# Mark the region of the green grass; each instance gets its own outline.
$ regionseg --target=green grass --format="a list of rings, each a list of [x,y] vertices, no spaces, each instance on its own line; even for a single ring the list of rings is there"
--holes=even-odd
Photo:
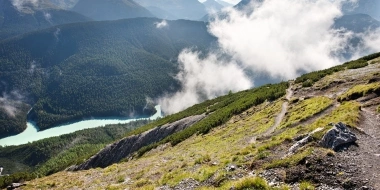
[[[347,62],[341,65],[336,66],[328,69],[317,71],[311,72],[303,75],[299,77],[295,80],[295,83],[302,83],[303,88],[304,87],[309,87],[313,85],[313,84],[321,79],[326,76],[334,73],[340,71],[347,69],[355,69],[367,66],[369,61],[374,59],[380,57],[380,53],[376,53],[361,58],[357,60]]]
[[[380,93],[380,82],[375,82],[377,83],[373,83],[367,84],[357,85],[353,87],[346,92],[337,98],[339,102],[347,101],[359,98],[364,96],[368,94],[373,92],[378,93]]]
[[[290,108],[288,111],[289,114],[285,117],[282,123],[279,127],[280,128],[285,128],[293,124],[303,121],[316,114],[326,109],[330,106],[331,106],[333,102],[334,101],[326,97],[312,97],[314,98],[307,99],[303,101],[298,102],[293,105],[292,104]]]
[[[377,111],[379,114],[380,112],[380,106],[378,106]]]
[[[257,177],[248,177],[244,178],[235,183],[234,188],[236,190],[244,190],[248,189],[261,190],[266,190],[270,189],[269,185],[267,183],[263,178]]]
[[[140,149],[137,153],[138,156],[142,156],[146,152],[163,144],[169,143],[173,146],[189,138],[195,134],[206,134],[212,129],[219,126],[223,125],[235,115],[237,115],[245,111],[254,106],[256,106],[266,101],[273,101],[285,95],[287,89],[289,84],[287,82],[283,82],[278,84],[272,85],[271,84],[233,94],[227,95],[218,99],[221,101],[211,106],[209,106],[207,112],[210,113],[206,118],[196,123],[192,126],[169,136],[159,142],[146,146]],[[186,109],[183,113],[189,112]]]
[[[332,111],[332,113],[328,115],[325,115],[303,129],[303,132],[306,133],[310,132],[320,127],[321,127],[325,128],[323,130],[314,134],[313,135],[313,139],[314,138],[318,140],[322,138],[323,136],[332,126],[329,125],[329,123],[335,123],[342,122],[352,127],[356,127],[358,123],[359,119],[360,105],[359,103],[352,101],[348,101],[350,102],[345,102],[340,105],[339,107]]]
[[[299,186],[300,190],[314,190],[315,188],[310,182],[304,181],[302,182],[301,182]]]

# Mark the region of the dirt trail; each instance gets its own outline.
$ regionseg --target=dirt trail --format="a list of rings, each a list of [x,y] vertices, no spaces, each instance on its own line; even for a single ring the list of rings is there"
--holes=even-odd
[[[287,101],[282,104],[282,108],[281,112],[277,115],[275,119],[275,123],[266,131],[261,135],[264,137],[271,135],[275,130],[281,123],[281,122],[285,116],[286,112],[287,112],[289,103],[288,103],[293,95],[292,85],[291,84],[287,90],[286,90],[287,92],[285,97]]]
[[[365,185],[373,188],[374,189],[380,189],[380,149],[380,119],[378,115],[372,111],[362,108],[361,114],[361,118],[358,126],[364,130],[365,134],[361,133],[356,133],[358,140],[357,142],[358,146],[351,146],[347,151],[341,152],[337,154],[341,162],[349,163],[352,169],[356,169],[357,176]]]

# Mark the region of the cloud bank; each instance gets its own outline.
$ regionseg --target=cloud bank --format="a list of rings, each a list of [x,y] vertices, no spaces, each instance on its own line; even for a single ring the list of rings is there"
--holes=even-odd
[[[0,96],[0,109],[2,109],[6,112],[8,116],[13,117],[15,117],[18,111],[19,111],[18,107],[21,105],[23,100],[25,99],[23,95],[17,91],[13,91],[8,94],[9,93],[3,93],[1,98]]]
[[[39,3],[39,0],[12,0],[13,7],[14,5],[18,11],[23,11],[26,7],[27,6],[33,6],[34,8],[38,7]]]
[[[251,87],[252,83],[241,68],[234,62],[226,62],[217,55],[212,53],[203,59],[199,58],[199,52],[194,52],[188,49],[184,49],[179,56],[180,71],[175,78],[180,81],[182,85],[182,90],[172,95],[167,96],[158,100],[159,104],[163,107],[165,113],[175,113],[199,102],[203,100],[213,98],[220,95],[228,93],[230,91],[234,92],[246,89]]]
[[[162,22],[156,22],[155,24],[156,28],[160,29],[161,28],[167,27],[168,25],[167,21],[165,20],[160,21]]]
[[[279,80],[285,80],[294,78],[302,72],[308,72],[327,68],[341,63],[344,59],[342,55],[348,51],[352,54],[359,55],[370,52],[379,51],[380,37],[380,31],[363,34],[359,34],[363,41],[359,48],[355,47],[347,48],[348,42],[358,35],[343,29],[332,29],[334,19],[342,16],[341,8],[343,0],[268,0],[260,4],[250,3],[252,13],[240,12],[231,8],[224,11],[227,18],[217,19],[209,24],[209,32],[218,38],[219,48],[204,58],[200,58],[199,53],[188,50],[184,50],[179,56],[180,72],[175,78],[182,84],[182,89],[174,94],[169,94],[158,99],[158,103],[162,105],[163,110],[169,114],[177,112],[206,99],[225,94],[230,90],[235,91],[242,90],[252,87],[255,74],[264,74]],[[231,57],[232,61],[225,60],[224,57]],[[249,75],[246,73],[255,73]]]

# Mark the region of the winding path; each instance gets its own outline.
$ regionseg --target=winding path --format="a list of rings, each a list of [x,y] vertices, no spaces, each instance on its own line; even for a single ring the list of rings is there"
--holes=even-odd
[[[267,137],[272,134],[275,130],[281,123],[281,122],[285,116],[286,113],[288,109],[289,102],[291,98],[293,95],[292,85],[290,85],[288,89],[286,91],[286,95],[285,97],[287,101],[286,101],[282,104],[282,108],[281,112],[277,115],[275,119],[275,123],[268,129],[264,132],[262,134],[253,136],[249,142],[251,143],[255,143],[258,136],[259,137]]]
[[[281,112],[277,115],[275,119],[275,123],[266,131],[261,135],[265,137],[271,135],[275,130],[277,128],[280,126],[281,122],[285,116],[286,113],[288,109],[289,102],[291,98],[293,95],[292,85],[291,84],[287,90],[286,97],[285,97],[287,101],[286,101],[282,104],[282,108]]]

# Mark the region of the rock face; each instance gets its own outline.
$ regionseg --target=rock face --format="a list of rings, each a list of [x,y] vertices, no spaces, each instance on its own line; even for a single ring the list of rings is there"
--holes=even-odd
[[[330,149],[336,150],[345,145],[348,145],[354,143],[357,139],[355,134],[350,131],[346,125],[340,122],[339,123],[334,125],[334,127],[327,132],[323,137],[320,143],[322,147],[328,148],[332,148]]]
[[[295,139],[293,139],[297,141],[297,142],[289,148],[288,152],[287,153],[284,157],[290,156],[297,152],[297,151],[308,143],[312,141],[313,138],[312,135],[324,129],[322,128],[318,128],[316,129],[310,133],[306,135],[300,136]]]
[[[91,168],[101,167],[103,168],[118,162],[124,158],[131,156],[134,152],[147,145],[157,142],[174,133],[178,132],[187,128],[206,117],[204,113],[203,115],[199,115],[193,116],[188,117],[175,122],[154,128],[141,134],[130,136],[112,144],[108,145],[102,150],[83,163],[79,165],[70,167],[68,170],[73,171],[90,169]]]

